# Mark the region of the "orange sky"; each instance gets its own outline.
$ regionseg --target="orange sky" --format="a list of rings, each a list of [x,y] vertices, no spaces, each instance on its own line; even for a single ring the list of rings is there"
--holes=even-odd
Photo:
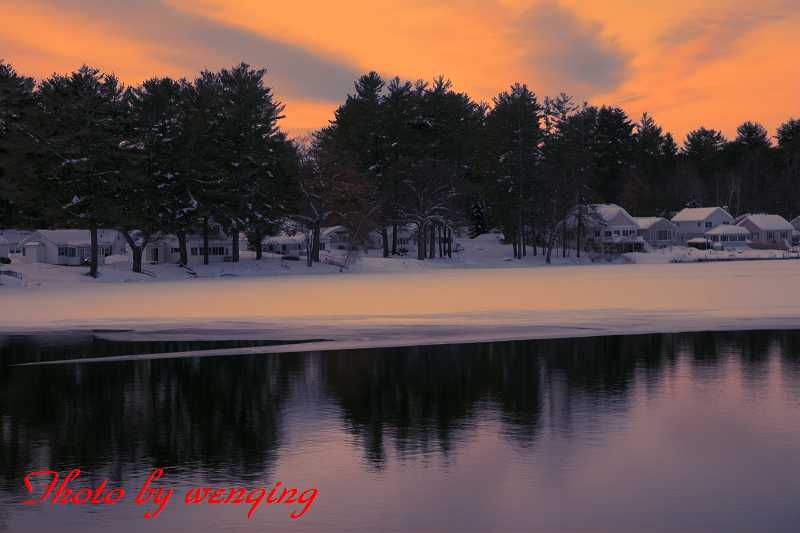
[[[487,100],[514,82],[525,82],[541,96],[563,91],[594,103],[620,105],[635,119],[646,110],[681,141],[689,130],[704,124],[733,135],[738,124],[746,120],[760,121],[772,131],[781,122],[800,113],[800,3],[796,0],[520,0],[288,1],[240,0],[3,0],[0,56],[23,73],[37,77],[70,70],[84,62],[118,74],[128,84],[158,75],[192,77],[203,67],[214,69],[241,61],[270,68],[267,80],[287,109],[283,127],[295,135],[324,125],[352,86],[352,80],[367,69],[412,79],[445,75],[478,100]]]

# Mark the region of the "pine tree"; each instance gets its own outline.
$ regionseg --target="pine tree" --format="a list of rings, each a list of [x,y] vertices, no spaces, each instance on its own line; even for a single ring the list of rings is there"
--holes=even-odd
[[[34,82],[32,78],[19,75],[10,64],[5,64],[0,58],[0,226],[17,226],[42,220],[43,214],[41,199],[36,186],[36,175],[46,172],[46,150],[37,133],[42,120],[41,111],[34,92]]]
[[[502,214],[499,220],[503,227],[506,239],[511,241],[516,259],[527,254],[528,229],[533,219],[533,207],[535,195],[542,194],[540,176],[537,171],[540,157],[540,144],[543,138],[542,123],[544,118],[543,109],[535,95],[527,86],[517,84],[494,98],[494,108],[487,114],[486,123],[487,155],[489,159],[487,166],[492,184],[493,197],[497,207],[496,211]]]
[[[238,261],[238,235],[240,230],[256,231],[271,219],[272,201],[277,197],[279,181],[285,170],[282,166],[285,162],[284,152],[287,148],[285,137],[278,129],[277,123],[283,109],[281,104],[274,101],[271,89],[264,86],[263,79],[267,69],[251,69],[248,64],[242,63],[231,69],[222,69],[218,75],[220,87],[223,96],[221,132],[224,154],[222,179],[228,192],[222,199],[223,204],[218,208],[220,222],[225,223],[232,238],[233,262]]]
[[[120,201],[120,177],[119,164],[122,120],[124,111],[122,86],[116,77],[87,66],[82,67],[68,75],[56,74],[42,82],[39,93],[46,119],[45,141],[52,149],[51,153],[57,164],[57,169],[53,176],[47,178],[48,188],[59,201],[60,211],[57,219],[89,228],[91,236],[90,276],[98,277],[98,228],[115,222],[118,214],[115,209]]]
[[[121,203],[118,227],[126,239],[132,253],[132,271],[142,272],[142,255],[146,245],[166,229],[181,230],[182,213],[189,207],[190,201],[183,183],[181,142],[183,138],[183,119],[181,111],[181,98],[184,83],[167,78],[155,78],[146,81],[139,87],[129,90],[126,94],[127,107],[125,139],[120,145],[127,153],[126,164],[123,169],[125,201]],[[183,257],[181,262],[185,264],[187,258]],[[185,238],[183,244],[185,254]]]

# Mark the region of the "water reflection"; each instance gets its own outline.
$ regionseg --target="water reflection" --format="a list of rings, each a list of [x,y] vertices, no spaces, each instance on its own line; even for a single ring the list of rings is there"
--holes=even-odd
[[[730,530],[759,530],[754,517],[772,516],[771,531],[788,531],[800,514],[788,503],[800,501],[800,490],[790,482],[800,474],[789,453],[800,445],[800,332],[751,332],[637,336],[214,358],[198,358],[14,368],[10,362],[58,358],[61,345],[70,353],[114,354],[198,348],[193,344],[152,347],[86,337],[7,339],[0,347],[0,527],[5,519],[20,525],[34,516],[9,502],[21,500],[22,476],[32,469],[52,467],[63,471],[77,465],[94,476],[127,483],[154,466],[166,466],[179,483],[202,479],[212,483],[257,481],[289,475],[320,483],[321,499],[345,487],[373,487],[362,498],[376,502],[377,509],[356,519],[346,502],[316,510],[304,519],[309,530],[377,530],[445,530],[457,523],[462,530],[529,530],[524,524],[538,524],[538,530],[584,529],[593,531],[686,530],[717,522]],[[412,489],[413,479],[408,471],[438,484],[460,481],[439,497],[459,518],[425,514],[413,520],[404,514],[415,499],[393,500],[386,495]],[[513,494],[489,507],[475,505],[463,485],[484,483],[498,494]],[[236,515],[219,524],[245,531],[287,524],[284,516],[249,522]],[[107,512],[94,525],[136,528],[136,518]],[[774,491],[764,494],[743,488],[769,474]],[[69,517],[61,522],[67,531],[84,530],[88,524]],[[723,520],[722,512],[740,505],[752,513]],[[618,483],[619,500],[608,493],[602,483]],[[536,497],[546,506],[538,507],[522,503]],[[738,478],[725,477],[732,464]],[[176,523],[161,521],[165,531]]]

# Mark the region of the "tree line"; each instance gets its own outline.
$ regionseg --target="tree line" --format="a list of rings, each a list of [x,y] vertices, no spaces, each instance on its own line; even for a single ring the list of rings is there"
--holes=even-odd
[[[429,82],[385,79],[373,71],[361,76],[328,125],[302,139],[291,140],[278,126],[284,107],[264,83],[265,71],[243,63],[232,68],[201,72],[194,80],[154,78],[127,88],[115,76],[87,66],[65,75],[55,74],[37,83],[0,60],[0,226],[43,227],[62,225],[91,229],[92,238],[91,275],[97,275],[97,228],[112,227],[121,230],[133,253],[133,269],[140,272],[144,247],[163,232],[178,236],[182,264],[187,264],[186,235],[195,231],[204,234],[203,260],[208,261],[208,237],[217,226],[233,237],[233,260],[238,261],[238,233],[246,231],[261,258],[261,239],[280,230],[282,222],[291,219],[309,236],[308,264],[319,261],[321,227],[334,224],[345,225],[355,246],[378,233],[384,257],[399,253],[398,227],[414,227],[418,259],[452,255],[453,230],[469,226],[473,236],[499,227],[518,258],[542,252],[549,261],[554,249],[566,243],[565,219],[575,208],[601,202],[620,203],[635,215],[669,215],[687,205],[720,205],[733,213],[774,212],[788,217],[800,213],[800,120],[791,118],[778,127],[774,138],[757,122],[744,122],[730,140],[719,131],[702,127],[690,132],[681,146],[646,113],[635,122],[620,108],[579,103],[565,94],[540,99],[527,85],[515,84],[488,103],[476,101],[442,76]]]

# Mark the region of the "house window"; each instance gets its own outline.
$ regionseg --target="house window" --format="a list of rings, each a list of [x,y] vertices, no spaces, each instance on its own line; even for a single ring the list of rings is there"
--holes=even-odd
[[[706,223],[705,221],[705,227],[708,229],[712,228],[712,223],[711,221],[707,221]]]
[[[595,230],[594,234],[596,238],[599,238],[601,236],[601,232],[599,230]]]
[[[171,253],[174,254],[178,254],[180,251],[180,249],[178,248],[171,248]]]
[[[75,257],[76,255],[76,249],[72,247],[59,247],[58,250],[58,255],[61,257]]]
[[[775,239],[774,232],[769,231],[771,232],[767,232],[767,239],[771,241],[775,241],[773,240]]]
[[[701,227],[702,223],[701,225],[701,222],[698,221],[697,224],[698,227]]]
[[[191,255],[194,256],[198,256],[199,254],[199,249],[196,247],[192,247],[191,250]]]
[[[612,236],[612,232],[610,231],[605,231],[605,237],[610,238]]]

